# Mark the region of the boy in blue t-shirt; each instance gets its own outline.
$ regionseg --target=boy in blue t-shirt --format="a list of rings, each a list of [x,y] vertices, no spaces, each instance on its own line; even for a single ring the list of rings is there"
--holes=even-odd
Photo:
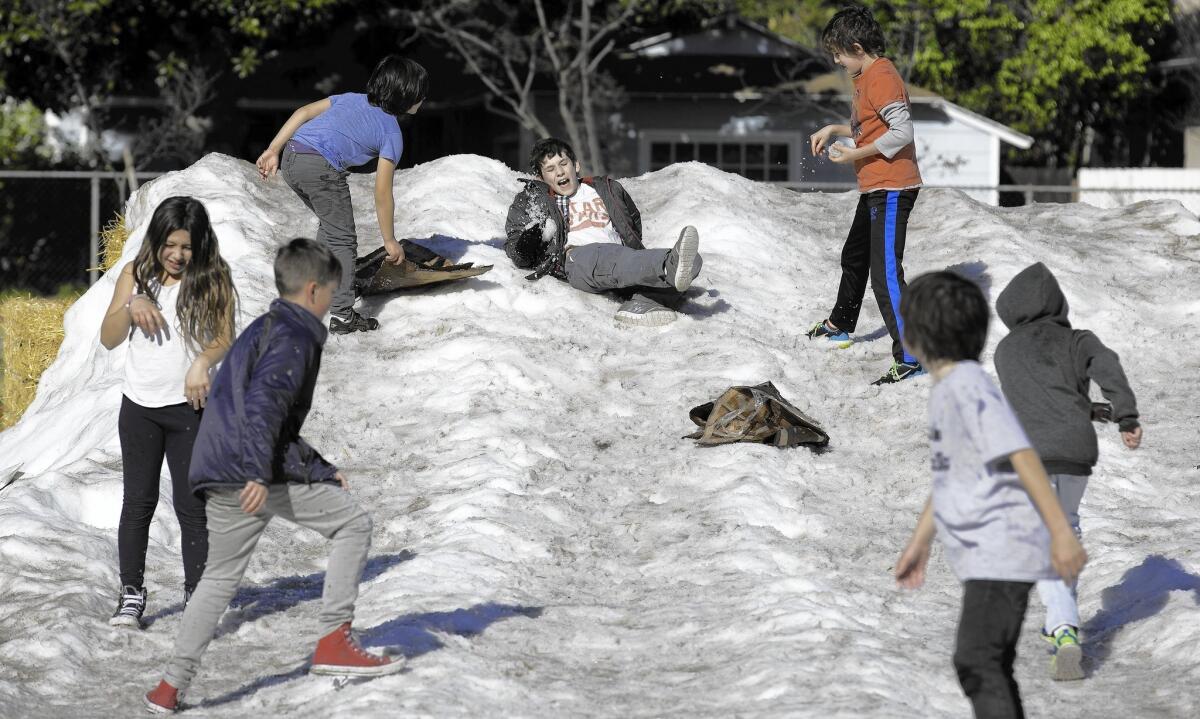
[[[388,262],[398,265],[404,260],[404,251],[394,235],[393,176],[404,146],[398,116],[417,113],[428,91],[427,71],[414,61],[394,55],[385,58],[375,67],[367,83],[367,93],[345,93],[311,103],[296,110],[255,163],[265,180],[281,169],[286,182],[319,219],[317,240],[326,245],[342,265],[343,275],[333,298],[329,331],[340,334],[378,329],[378,321],[354,312],[353,276],[357,254],[357,239],[347,178],[350,168],[378,159],[374,193],[376,210]]]
[[[954,662],[961,685],[978,717],[1024,717],[1012,669],[1020,630],[1033,582],[1060,577],[1072,583],[1088,559],[1051,489],[1045,470],[1004,397],[977,363],[986,339],[989,311],[984,295],[975,284],[949,271],[925,274],[910,283],[900,305],[905,321],[903,343],[931,374],[935,383],[929,400],[929,430],[933,487],[917,525],[895,568],[897,583],[904,588],[918,588],[923,582],[934,534],[939,534],[948,562],[964,586]]]

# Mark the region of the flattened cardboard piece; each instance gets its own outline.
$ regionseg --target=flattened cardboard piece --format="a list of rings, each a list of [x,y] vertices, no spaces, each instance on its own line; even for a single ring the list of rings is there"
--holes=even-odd
[[[472,263],[452,264],[449,260],[410,240],[406,239],[399,241],[405,252],[405,260],[398,266],[385,262],[386,252],[382,247],[356,260],[354,284],[359,294],[364,296],[386,293],[408,288],[430,285],[482,275],[492,269],[493,265],[477,266]]]
[[[814,448],[826,446],[830,438],[820,425],[782,397],[770,381],[754,386],[736,386],[728,388],[717,400],[693,408],[688,415],[701,430],[685,437],[697,440],[701,446],[713,446],[736,442],[766,443],[779,447],[789,447],[804,445]]]

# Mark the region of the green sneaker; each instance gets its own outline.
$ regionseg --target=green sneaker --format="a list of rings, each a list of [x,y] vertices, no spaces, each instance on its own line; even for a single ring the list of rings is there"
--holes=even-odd
[[[886,373],[876,381],[872,382],[872,385],[880,385],[897,383],[907,379],[925,374],[923,367],[917,362],[910,363],[893,361],[892,365]]]
[[[1065,625],[1056,629],[1052,634],[1048,634],[1043,630],[1042,637],[1054,645],[1055,650],[1051,660],[1051,678],[1057,681],[1081,680],[1085,677],[1082,668],[1082,648],[1079,641],[1077,628],[1069,625]]]

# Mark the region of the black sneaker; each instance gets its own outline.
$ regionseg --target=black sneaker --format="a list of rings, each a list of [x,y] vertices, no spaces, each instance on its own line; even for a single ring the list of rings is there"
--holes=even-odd
[[[847,332],[832,327],[826,319],[814,324],[806,334],[809,339],[823,339],[827,341],[828,345],[842,349],[848,348],[853,344],[853,340]]]
[[[110,620],[110,626],[126,626],[142,629],[142,617],[145,609],[146,599],[146,589],[124,584],[122,593],[115,611]]]
[[[331,333],[336,334],[348,334],[360,331],[370,331],[377,330],[380,326],[377,319],[366,317],[352,310],[351,310],[348,316],[331,315],[329,328]]]
[[[923,367],[918,363],[910,363],[894,361],[891,368],[880,378],[872,383],[874,385],[879,385],[895,383],[914,377],[925,374]]]

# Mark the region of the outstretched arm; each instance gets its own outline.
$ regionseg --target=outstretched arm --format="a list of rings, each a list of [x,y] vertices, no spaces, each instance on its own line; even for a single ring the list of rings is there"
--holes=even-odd
[[[405,258],[403,247],[396,240],[394,234],[394,212],[393,179],[396,166],[394,162],[384,157],[378,157],[374,194],[377,217],[382,235],[388,262],[394,265],[400,265]]]
[[[1083,364],[1076,369],[1097,384],[1105,398],[1112,404],[1112,420],[1117,423],[1124,444],[1132,450],[1140,445],[1142,434],[1136,400],[1116,353],[1103,344],[1091,331],[1078,331],[1076,335],[1076,349],[1077,363]]]
[[[261,177],[265,179],[277,173],[279,166],[279,156],[287,142],[303,124],[316,117],[329,109],[332,104],[329,97],[298,108],[288,119],[271,142],[267,149],[260,155],[256,162]]]
[[[921,587],[925,578],[925,570],[929,559],[932,541],[936,529],[934,524],[931,498],[927,498],[924,508],[908,544],[897,562],[894,572],[898,585],[907,589],[915,589]]]

